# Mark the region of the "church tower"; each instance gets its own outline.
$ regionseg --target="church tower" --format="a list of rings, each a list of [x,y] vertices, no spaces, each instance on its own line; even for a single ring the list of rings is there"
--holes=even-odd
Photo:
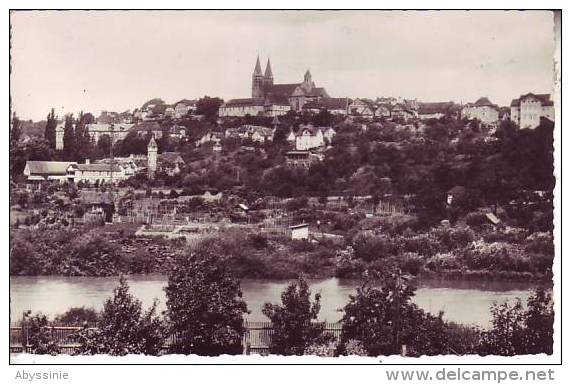
[[[268,59],[264,75],[264,87],[268,86],[272,86],[274,82],[273,75],[269,58]]]
[[[262,72],[260,63],[258,55],[254,71],[252,75],[252,98],[259,98],[263,97],[264,76]]]
[[[304,80],[302,84],[302,88],[303,88],[307,91],[311,91],[314,87],[315,89],[315,84],[313,83],[311,74],[309,70],[307,70],[304,76]]]
[[[153,134],[148,144],[147,151],[148,149],[147,158],[148,162],[147,166],[148,170],[148,178],[150,179],[154,178],[155,173],[157,169],[157,157],[158,147]]]

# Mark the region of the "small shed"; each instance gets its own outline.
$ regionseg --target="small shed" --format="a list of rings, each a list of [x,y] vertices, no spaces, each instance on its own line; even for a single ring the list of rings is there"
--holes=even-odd
[[[291,232],[291,239],[294,240],[305,240],[309,238],[309,224],[301,224],[290,226],[289,228]]]
[[[492,224],[497,226],[501,221],[495,214],[491,213],[486,213],[486,217]]]

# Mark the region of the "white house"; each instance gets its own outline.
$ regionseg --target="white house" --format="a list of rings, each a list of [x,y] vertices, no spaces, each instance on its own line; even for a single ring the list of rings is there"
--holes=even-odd
[[[299,225],[294,225],[289,227],[289,228],[291,232],[291,239],[294,240],[307,240],[309,237],[309,224],[297,224]]]
[[[98,182],[112,182],[114,183],[129,177],[123,168],[117,164],[109,164],[103,163],[91,164],[88,162],[85,164],[81,164],[73,163],[68,166],[67,171],[68,179],[76,183],[81,181],[93,183]]]
[[[35,181],[56,180],[62,182],[68,181],[68,174],[67,170],[70,165],[77,164],[73,162],[45,161],[27,161],[23,173],[28,181]]]
[[[473,119],[477,119],[486,124],[495,124],[499,119],[499,107],[496,105],[491,103],[489,99],[485,97],[482,97],[474,103],[466,104],[463,108],[461,112],[462,118]]]
[[[263,115],[266,109],[264,99],[248,98],[246,99],[234,99],[230,100],[222,105],[219,109],[219,117],[240,116],[244,116],[248,115],[253,116]]]
[[[309,126],[302,127],[297,131],[295,146],[297,151],[304,151],[324,146],[325,143],[324,138],[323,131],[319,128],[308,125]]]
[[[540,118],[544,117],[552,121],[555,119],[555,113],[554,106],[549,94],[538,94],[528,93],[528,94],[520,96],[520,98],[512,100],[510,107],[510,119],[520,128],[528,128],[533,129],[539,126]]]

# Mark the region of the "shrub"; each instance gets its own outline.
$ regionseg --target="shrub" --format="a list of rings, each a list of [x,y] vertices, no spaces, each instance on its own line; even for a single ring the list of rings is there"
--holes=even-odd
[[[119,286],[114,289],[112,297],[106,300],[97,325],[97,329],[84,328],[71,337],[81,344],[78,354],[103,354],[118,355],[135,354],[158,355],[164,342],[164,325],[156,315],[156,301],[147,311],[143,312],[141,302],[129,293],[129,287],[124,277],[121,276]]]
[[[302,278],[298,278],[298,280],[290,283],[282,293],[281,297],[282,305],[265,303],[262,310],[263,314],[271,320],[274,332],[271,343],[270,348],[271,353],[286,355],[302,355],[308,347],[314,344],[323,345],[323,324],[319,324],[313,323],[317,318],[320,308],[320,294],[315,294],[313,302],[311,301],[309,287],[306,281]]]
[[[481,343],[479,349],[481,356],[490,354],[506,356],[525,354],[534,354],[545,353],[549,355],[553,354],[553,327],[554,319],[553,302],[550,294],[544,289],[538,288],[528,300],[528,305],[526,310],[519,300],[514,304],[505,303],[501,305],[496,304],[491,308],[493,329],[481,332]]]
[[[69,310],[62,314],[57,316],[54,320],[55,323],[70,325],[77,325],[85,323],[95,324],[99,319],[99,315],[97,311],[92,308],[78,307],[73,307],[69,309]]]
[[[167,315],[171,325],[171,331],[179,336],[177,343],[173,347],[172,353],[208,355],[233,354],[241,354],[241,340],[244,332],[243,321],[243,314],[248,312],[239,283],[228,271],[226,263],[220,257],[216,256],[217,252],[203,245],[199,253],[193,253],[178,257],[169,274],[168,284],[166,288],[167,304]]]
[[[353,242],[353,247],[355,251],[355,256],[369,262],[378,259],[382,259],[391,256],[396,256],[400,250],[399,244],[391,237],[384,235],[375,236],[367,233],[360,233],[355,238]]]
[[[36,314],[27,320],[24,328],[24,332],[23,336],[24,340],[27,340],[28,346],[27,352],[35,354],[45,354],[56,355],[60,352],[57,344],[51,333],[51,329],[49,327],[48,320],[46,316],[42,314]]]

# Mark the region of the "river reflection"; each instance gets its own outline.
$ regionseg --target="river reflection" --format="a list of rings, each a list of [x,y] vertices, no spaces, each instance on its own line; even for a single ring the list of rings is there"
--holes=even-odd
[[[444,310],[444,319],[464,324],[472,324],[488,328],[490,319],[489,308],[494,302],[514,301],[518,298],[525,302],[534,286],[528,283],[475,281],[437,280],[414,281],[418,288],[413,301],[422,308],[434,314]],[[85,306],[101,309],[104,301],[118,284],[118,277],[97,278],[91,277],[18,277],[10,277],[11,322],[18,321],[23,311],[29,309],[34,312],[41,312],[51,317],[64,312],[71,307]],[[360,282],[356,280],[331,278],[309,281],[312,293],[322,293],[320,320],[335,321],[340,320],[342,313],[338,311],[347,303],[349,294],[354,293]],[[243,279],[241,284],[245,299],[251,312],[246,318],[255,321],[266,321],[267,319],[261,312],[263,304],[268,301],[278,303],[282,291],[287,286],[288,280],[269,280]],[[159,275],[145,275],[143,276],[130,276],[128,280],[131,291],[147,308],[157,298],[159,311],[164,310],[166,298],[163,288],[167,285],[166,277]]]

